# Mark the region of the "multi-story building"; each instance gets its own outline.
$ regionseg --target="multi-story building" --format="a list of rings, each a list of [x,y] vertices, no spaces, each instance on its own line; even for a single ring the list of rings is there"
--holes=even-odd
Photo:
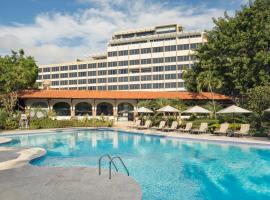
[[[107,46],[107,52],[102,55],[96,55],[86,60],[69,63],[55,64],[45,65],[39,66],[39,76],[37,81],[41,89],[46,84],[50,84],[51,88],[59,89],[80,90],[141,90],[145,91],[149,90],[154,91],[185,91],[182,75],[183,69],[191,67],[194,63],[194,51],[198,46],[206,41],[203,32],[184,32],[181,26],[174,24],[170,25],[157,26],[153,28],[133,30],[131,31],[118,32],[113,35]]]

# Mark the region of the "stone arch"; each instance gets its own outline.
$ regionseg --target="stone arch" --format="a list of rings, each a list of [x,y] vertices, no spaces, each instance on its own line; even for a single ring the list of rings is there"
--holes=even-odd
[[[71,114],[71,108],[69,103],[65,102],[58,102],[53,105],[53,109],[56,113],[56,116],[70,116]]]
[[[92,114],[92,105],[90,103],[86,102],[80,102],[76,104],[75,107],[75,116],[84,116],[88,115],[91,116]]]
[[[134,116],[134,115],[132,111],[134,110],[134,106],[130,103],[126,102],[121,102],[123,103],[119,103],[117,107],[118,114],[117,112],[118,117],[123,119],[124,121],[125,119],[125,118],[127,119],[125,120],[132,121]]]
[[[99,116],[103,114],[103,115],[108,116],[112,116],[113,114],[113,105],[110,103],[106,102],[102,102],[97,105],[97,109],[96,113],[98,117]]]

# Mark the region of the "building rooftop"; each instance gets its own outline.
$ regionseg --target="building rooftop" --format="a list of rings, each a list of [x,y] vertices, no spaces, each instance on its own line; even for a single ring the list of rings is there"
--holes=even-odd
[[[20,93],[19,96],[22,99],[40,99],[44,98],[49,99],[133,99],[140,100],[157,99],[162,98],[171,99],[194,100],[203,100],[212,99],[211,93],[207,92],[198,93],[188,92],[160,92],[138,91],[104,91],[82,90],[28,90]],[[215,93],[213,96],[215,100],[231,100],[231,98],[227,96]]]

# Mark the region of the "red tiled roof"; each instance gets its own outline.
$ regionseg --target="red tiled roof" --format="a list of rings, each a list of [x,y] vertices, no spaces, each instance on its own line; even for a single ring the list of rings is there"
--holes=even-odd
[[[202,100],[211,99],[211,93],[207,92],[198,93],[186,92],[161,92],[139,91],[102,91],[80,90],[28,90],[20,93],[18,98],[25,99],[39,99],[43,98],[50,99],[72,99],[70,98],[77,99],[135,99],[137,100],[156,99],[162,98],[169,99],[196,100]],[[219,100],[230,100],[231,98],[227,96],[219,94],[214,93],[214,99]]]

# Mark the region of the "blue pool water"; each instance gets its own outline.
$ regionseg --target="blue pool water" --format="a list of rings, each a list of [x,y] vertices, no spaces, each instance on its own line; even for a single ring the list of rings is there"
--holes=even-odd
[[[265,149],[253,147],[192,141],[135,134],[105,130],[88,130],[69,133],[60,133],[16,136],[10,145],[15,146],[36,146],[45,148],[47,151],[47,155],[41,159],[35,160],[32,164],[40,166],[97,166],[97,162],[100,155],[107,153],[114,155],[120,155],[129,169],[131,176],[135,178],[140,184],[143,189],[143,200],[218,200],[237,199],[245,200],[270,199],[270,149]],[[105,161],[103,167],[108,167]]]

